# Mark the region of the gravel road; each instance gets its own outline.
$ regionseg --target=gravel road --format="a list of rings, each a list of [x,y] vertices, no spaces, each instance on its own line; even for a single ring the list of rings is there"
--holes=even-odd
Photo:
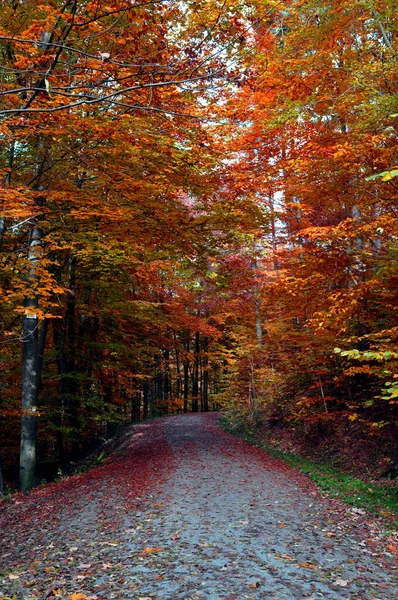
[[[20,496],[3,506],[0,521],[2,540],[0,552],[0,598],[20,599],[55,598],[73,600],[228,600],[281,599],[308,600],[327,599],[396,600],[398,596],[398,572],[394,552],[390,554],[372,521],[360,512],[322,496],[307,478],[256,448],[218,429],[214,414],[184,415],[147,422],[132,429],[117,455],[93,471],[35,491],[27,498]]]

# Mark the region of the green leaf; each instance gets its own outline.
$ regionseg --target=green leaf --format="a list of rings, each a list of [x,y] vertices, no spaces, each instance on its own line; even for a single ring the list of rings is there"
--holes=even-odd
[[[367,181],[375,180],[377,178],[381,178],[383,182],[384,181],[389,181],[393,178],[397,176],[398,176],[398,166],[393,166],[390,170],[378,173],[370,176],[365,179]]]
[[[47,79],[46,77],[44,80],[46,90],[49,96],[51,97],[51,85]]]
[[[397,176],[398,176],[398,169],[394,169],[390,171],[389,171],[382,177],[382,181],[388,181],[392,179]]]

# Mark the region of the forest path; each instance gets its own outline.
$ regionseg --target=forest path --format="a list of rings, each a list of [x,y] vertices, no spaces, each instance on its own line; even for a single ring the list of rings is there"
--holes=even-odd
[[[24,599],[51,598],[74,600],[167,600],[332,599],[395,600],[398,596],[398,573],[371,525],[363,515],[321,495],[308,479],[262,451],[217,428],[215,413],[170,417],[144,423],[133,428],[118,453],[99,467],[87,473],[36,490],[28,497],[17,496],[1,508],[0,598]]]

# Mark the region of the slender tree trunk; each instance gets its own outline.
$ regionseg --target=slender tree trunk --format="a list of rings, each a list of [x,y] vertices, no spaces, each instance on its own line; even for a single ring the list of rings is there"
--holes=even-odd
[[[139,422],[140,420],[140,395],[141,394],[137,393],[133,396],[132,400],[131,421],[134,422]]]
[[[184,361],[183,365],[184,379],[184,412],[185,414],[188,410],[189,384],[189,362],[188,355],[190,348],[190,342],[189,337],[188,337],[186,345],[186,351],[187,355],[185,360]]]
[[[175,356],[176,372],[176,396],[179,400],[181,398],[182,386],[181,376],[180,355],[178,347],[178,343],[176,334],[174,331]]]
[[[157,355],[155,359],[156,363],[156,401],[160,401],[160,404],[163,399],[163,374],[161,360],[161,356]]]
[[[252,267],[254,274],[255,281],[254,286],[254,300],[255,306],[256,328],[256,332],[258,344],[259,348],[262,348],[263,342],[263,335],[261,315],[261,306],[260,295],[256,279],[257,275],[257,262],[255,259],[252,263]]]
[[[279,271],[279,267],[277,253],[277,240],[276,231],[275,214],[274,199],[272,194],[270,194],[269,199],[269,204],[271,220],[271,237],[272,241],[273,261],[273,266],[275,271]]]
[[[327,413],[328,413],[328,409],[327,407],[326,400],[323,387],[322,381],[320,376],[318,376],[318,378],[320,389],[324,407],[324,412]]]
[[[170,371],[169,350],[167,347],[164,351],[164,360],[165,364],[164,375],[164,399],[166,403],[166,407],[171,394],[170,387]]]
[[[204,339],[203,347],[204,351],[203,362],[203,395],[202,393],[203,401],[203,411],[208,413],[209,407],[208,401],[209,387],[209,378],[208,363],[209,363],[208,356],[208,343],[209,341],[207,335]]]
[[[199,395],[199,363],[200,341],[200,335],[198,331],[195,335],[194,348],[194,356],[195,354],[194,363],[193,377],[192,396],[192,412],[198,412],[199,406],[198,407]]]
[[[143,418],[144,420],[148,418],[149,410],[149,397],[148,399],[149,393],[149,386],[148,382],[144,382],[143,387]]]
[[[76,404],[77,388],[76,383],[75,328],[75,260],[72,256],[69,260],[69,292],[67,297],[65,314],[61,322],[58,320],[53,324],[54,340],[57,346],[57,360],[58,370],[60,377],[60,387],[58,399],[58,407],[56,424],[57,428],[57,441],[56,443],[59,463],[63,466],[67,461],[67,457],[65,451],[64,437],[62,431],[65,421],[67,426],[71,430],[73,435],[77,438],[79,429],[78,416],[78,407]]]
[[[0,498],[4,496],[4,483],[2,471],[2,460],[0,455]]]

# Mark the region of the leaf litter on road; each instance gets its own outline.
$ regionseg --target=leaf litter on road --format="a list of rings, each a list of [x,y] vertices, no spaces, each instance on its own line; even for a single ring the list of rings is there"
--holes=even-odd
[[[133,429],[114,458],[90,472],[34,491],[28,496],[17,495],[16,500],[2,506],[0,521],[4,535],[2,560],[6,569],[0,577],[0,597],[55,598],[62,600],[175,600],[193,598],[204,600],[233,600],[271,598],[287,599],[335,598],[396,600],[398,589],[396,568],[397,540],[386,543],[376,525],[361,512],[351,511],[335,500],[323,497],[312,482],[280,461],[220,430],[215,423],[215,414],[177,416],[150,422]]]

